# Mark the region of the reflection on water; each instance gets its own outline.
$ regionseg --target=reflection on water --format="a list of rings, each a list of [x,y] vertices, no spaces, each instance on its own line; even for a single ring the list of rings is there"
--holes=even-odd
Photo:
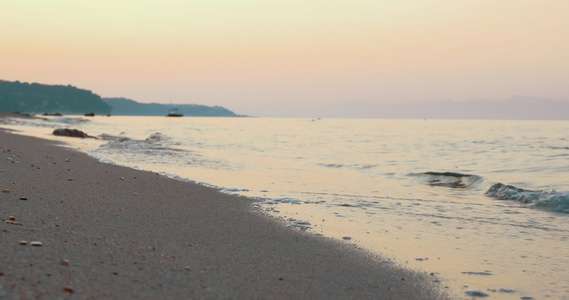
[[[53,139],[64,140],[104,161],[155,171],[220,187],[229,192],[256,198],[258,207],[270,214],[288,220],[292,227],[334,237],[385,254],[386,260],[438,274],[444,279],[443,284],[463,293],[470,289],[479,289],[495,298],[518,299],[523,296],[560,298],[569,294],[565,270],[569,268],[569,216],[567,175],[569,168],[566,158],[569,154],[569,122],[376,120],[233,119],[223,118],[97,117],[88,122],[67,119],[65,124],[102,138],[97,140]],[[35,135],[47,136],[57,122],[32,121],[43,127],[26,128]]]

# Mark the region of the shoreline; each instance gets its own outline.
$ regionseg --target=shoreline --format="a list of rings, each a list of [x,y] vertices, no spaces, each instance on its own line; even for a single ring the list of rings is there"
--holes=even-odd
[[[88,155],[58,146],[56,142],[13,134],[0,129],[1,150],[0,189],[9,189],[10,193],[0,193],[1,215],[0,235],[3,246],[0,250],[0,292],[9,297],[64,297],[68,295],[90,298],[161,297],[174,298],[359,298],[404,299],[446,299],[441,284],[434,283],[431,275],[381,263],[378,257],[351,244],[285,228],[283,222],[252,210],[253,199],[225,194],[215,189],[158,175],[154,173],[101,163]],[[43,247],[33,247],[28,244],[33,241],[42,241]],[[29,200],[18,200],[23,195]],[[19,245],[23,239],[28,245]]]

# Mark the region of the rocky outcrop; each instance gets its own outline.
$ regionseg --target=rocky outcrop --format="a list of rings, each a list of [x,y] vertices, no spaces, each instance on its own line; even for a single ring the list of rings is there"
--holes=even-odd
[[[90,136],[84,132],[76,129],[62,128],[64,129],[55,129],[52,134],[54,135],[61,136],[75,137],[86,138],[95,138],[97,137]]]

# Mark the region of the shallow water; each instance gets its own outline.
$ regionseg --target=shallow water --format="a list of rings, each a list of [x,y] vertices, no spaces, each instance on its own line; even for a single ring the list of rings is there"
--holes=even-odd
[[[68,117],[33,121],[14,120],[3,126],[23,130],[32,135],[61,140],[104,161],[163,173],[170,176],[223,188],[225,192],[258,198],[257,206],[274,216],[288,219],[291,227],[338,238],[384,254],[386,263],[394,262],[438,275],[442,284],[463,295],[475,288],[497,299],[519,299],[523,297],[569,299],[569,284],[566,279],[569,266],[569,166],[569,122],[513,121],[371,120],[336,120],[238,118]],[[101,138],[97,140],[54,137],[49,134],[56,127],[76,128]]]

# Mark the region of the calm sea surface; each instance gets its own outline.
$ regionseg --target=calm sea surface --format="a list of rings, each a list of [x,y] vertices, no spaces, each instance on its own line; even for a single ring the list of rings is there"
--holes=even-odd
[[[395,263],[437,275],[441,284],[466,297],[476,289],[496,299],[519,299],[523,297],[569,299],[569,157],[569,122],[522,121],[377,120],[226,118],[107,117],[61,117],[44,120],[9,120],[1,126],[24,131],[25,134],[60,140],[105,162],[159,172],[172,177],[218,187],[225,192],[256,198],[255,206],[271,215],[288,220],[291,230],[303,230],[340,239],[382,254],[386,263]],[[51,130],[64,127],[80,129],[100,139],[73,139],[51,136]]]

